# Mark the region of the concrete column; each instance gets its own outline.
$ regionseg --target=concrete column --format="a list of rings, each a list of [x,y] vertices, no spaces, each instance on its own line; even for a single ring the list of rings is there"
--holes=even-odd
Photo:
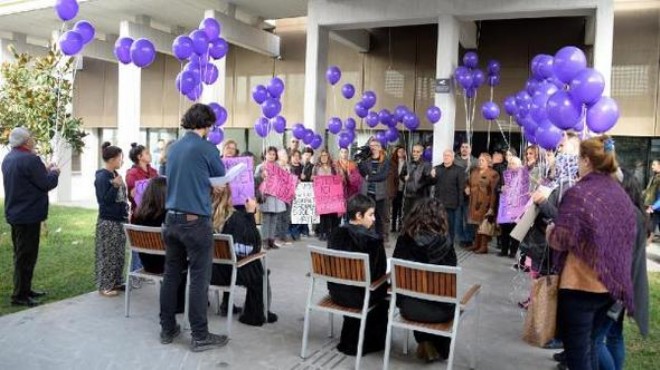
[[[315,19],[313,12],[308,18],[306,40],[305,90],[304,105],[304,121],[305,127],[311,128],[316,132],[320,132],[325,120],[326,110],[326,94],[325,71],[327,67],[329,39],[329,29],[319,26]]]
[[[212,60],[211,63],[217,67],[219,72],[217,81],[211,85],[205,85],[200,101],[206,104],[213,102],[215,102],[223,106],[225,105],[225,95],[226,73],[226,57],[219,60]],[[216,10],[206,10],[204,17],[207,18],[215,18]],[[235,13],[235,4],[233,7]],[[224,27],[221,32],[225,31]]]
[[[603,93],[604,96],[610,96],[611,88],[612,59],[613,51],[613,40],[614,18],[613,0],[600,0],[596,9],[595,21],[596,23],[594,49],[594,68],[603,74],[605,81],[605,89]]]
[[[457,66],[460,32],[460,23],[453,15],[440,15],[438,19],[438,32],[436,66],[436,78],[451,78],[454,70]],[[435,105],[441,109],[442,113],[442,117],[440,121],[434,125],[433,134],[433,164],[436,165],[442,162],[442,154],[445,149],[453,149],[456,109],[456,105],[454,92],[449,93],[435,94]]]
[[[118,62],[118,103],[117,126],[117,143],[113,143],[121,148],[124,152],[124,165],[121,169],[122,177],[131,165],[128,155],[131,143],[138,141],[140,129],[141,117],[141,69],[132,64],[125,65]],[[132,37],[129,33],[129,21],[122,21],[120,25],[120,37]]]

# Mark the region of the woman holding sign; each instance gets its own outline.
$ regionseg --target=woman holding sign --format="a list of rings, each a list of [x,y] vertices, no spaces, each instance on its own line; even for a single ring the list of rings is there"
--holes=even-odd
[[[270,145],[264,153],[263,161],[260,165],[256,167],[254,176],[255,178],[255,185],[257,189],[257,200],[261,203],[260,207],[262,214],[262,231],[264,243],[264,249],[279,249],[275,242],[275,236],[279,214],[286,211],[286,205],[283,201],[272,195],[267,195],[262,192],[262,183],[264,183],[268,175],[266,168],[268,165],[277,166],[278,154],[278,149]]]
[[[337,170],[333,164],[331,156],[327,149],[323,149],[320,154],[319,161],[315,166],[313,170],[313,178],[320,176],[332,176],[337,175]],[[334,229],[339,226],[339,219],[336,213],[320,214],[319,240],[325,241]]]

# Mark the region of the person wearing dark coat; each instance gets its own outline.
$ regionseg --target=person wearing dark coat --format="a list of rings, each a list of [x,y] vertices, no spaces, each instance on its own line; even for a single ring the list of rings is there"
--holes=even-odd
[[[382,277],[386,272],[387,266],[386,255],[382,238],[370,229],[375,221],[374,209],[376,203],[366,195],[358,194],[349,200],[347,209],[349,223],[334,230],[328,240],[328,248],[341,251],[367,253],[369,257],[370,272],[372,282]],[[388,306],[384,299],[387,294],[387,285],[383,283],[381,287],[371,292],[369,305],[377,305],[368,314],[365,330],[363,348],[363,354],[382,350],[385,345]],[[332,283],[328,283],[328,288],[331,299],[336,303],[343,306],[361,309],[363,305],[365,294],[365,289]],[[339,351],[347,355],[356,355],[359,336],[360,319],[345,317],[341,333],[340,341],[337,347]]]
[[[463,192],[465,181],[465,170],[454,163],[454,152],[450,149],[443,151],[443,163],[435,167],[431,172],[431,176],[434,182],[434,196],[442,203],[447,214],[448,232],[452,243],[456,242],[456,217],[460,215],[457,211],[463,203]]]
[[[34,306],[40,303],[35,299],[46,294],[32,290],[32,279],[38,255],[41,228],[41,224],[48,216],[48,192],[57,186],[60,171],[57,167],[52,165],[46,168],[41,160],[34,152],[35,142],[28,130],[22,127],[16,127],[9,133],[9,144],[12,149],[5,157],[2,163],[2,169],[5,194],[5,215],[7,223],[11,226],[11,235],[14,253],[14,288],[11,298],[12,305]]]
[[[448,233],[447,215],[441,202],[434,198],[425,198],[418,201],[412,210],[411,215],[406,221],[402,230],[402,234],[398,237],[393,256],[395,258],[428,264],[452,266],[457,266],[457,257]],[[397,304],[403,317],[409,320],[428,323],[442,323],[451,321],[454,317],[454,305],[446,303],[429,301],[410,297],[402,296],[397,298]],[[414,331],[415,338],[419,344],[417,352],[418,357],[429,362],[449,357],[450,338]]]
[[[412,160],[406,166],[404,194],[403,213],[404,223],[405,218],[409,216],[410,212],[417,200],[430,196],[430,185],[432,181],[431,172],[432,168],[431,164],[422,159],[424,148],[421,144],[415,144],[412,149]]]

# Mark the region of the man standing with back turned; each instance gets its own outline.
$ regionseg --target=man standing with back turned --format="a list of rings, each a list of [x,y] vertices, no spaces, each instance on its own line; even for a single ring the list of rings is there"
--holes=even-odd
[[[59,169],[53,165],[46,168],[41,160],[34,152],[35,142],[28,130],[23,127],[17,127],[12,130],[9,136],[9,144],[12,149],[2,162],[2,169],[5,193],[5,214],[7,223],[11,225],[11,234],[14,251],[14,289],[11,299],[12,305],[19,305],[31,307],[40,304],[34,299],[45,295],[47,293],[34,291],[31,286],[34,269],[37,261],[40,238],[41,222],[47,219],[49,202],[47,193],[58,185]]]
[[[211,216],[211,191],[218,191],[210,183],[210,177],[225,176],[225,170],[217,148],[209,142],[205,138],[216,119],[212,110],[206,105],[198,103],[189,108],[182,118],[181,126],[187,131],[183,137],[172,145],[169,151],[166,174],[167,182],[166,218],[163,227],[163,237],[167,247],[164,279],[161,289],[160,301],[161,343],[169,345],[180,332],[180,326],[176,323],[175,314],[177,306],[177,292],[181,279],[181,271],[186,268],[186,257],[188,261],[190,281],[188,315],[192,331],[191,350],[197,352],[226,345],[228,337],[209,333],[207,318],[208,291],[211,275],[213,248],[213,232]]]

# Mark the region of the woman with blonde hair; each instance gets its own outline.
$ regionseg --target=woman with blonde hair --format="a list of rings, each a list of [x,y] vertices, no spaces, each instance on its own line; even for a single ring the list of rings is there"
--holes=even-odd
[[[260,252],[261,248],[261,239],[254,216],[257,209],[257,203],[253,198],[246,201],[244,211],[234,209],[231,198],[231,191],[229,187],[224,187],[221,191],[213,194],[212,202],[213,212],[213,228],[215,233],[227,234],[232,236],[236,255],[239,260]],[[266,323],[277,322],[278,316],[268,310],[268,317],[264,317],[263,287],[264,271],[262,264],[257,262],[253,262],[238,269],[236,284],[246,287],[247,292],[243,310],[239,321],[247,325],[260,326]],[[228,285],[231,277],[231,266],[214,264],[212,270],[211,285]],[[225,313],[228,309],[228,299],[225,295],[221,309]],[[270,286],[268,282],[268,305],[270,305]]]
[[[482,153],[478,159],[478,167],[471,170],[465,189],[465,194],[469,196],[468,221],[476,231],[486,218],[491,224],[495,221],[496,199],[496,189],[499,182],[499,175],[496,171],[492,169],[492,157],[487,153]],[[475,253],[480,254],[484,254],[488,253],[488,244],[492,236],[477,232],[474,244],[470,249]]]

